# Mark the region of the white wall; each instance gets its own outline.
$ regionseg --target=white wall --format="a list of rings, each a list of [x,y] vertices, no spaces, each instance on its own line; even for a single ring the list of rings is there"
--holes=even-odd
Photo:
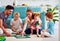
[[[30,1],[26,0],[16,0],[16,6],[17,4],[20,5],[23,3],[25,3],[29,6],[40,6],[40,4],[45,4],[43,5],[48,4],[54,5],[58,4],[58,1],[56,0],[28,0]],[[5,6],[9,4],[12,5],[14,0],[0,0],[0,6]]]

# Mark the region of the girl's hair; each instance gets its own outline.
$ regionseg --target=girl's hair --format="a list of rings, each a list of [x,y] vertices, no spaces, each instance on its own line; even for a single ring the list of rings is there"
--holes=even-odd
[[[47,12],[46,15],[48,18],[53,19],[53,13],[51,12]]]
[[[33,12],[32,17],[33,20],[34,18],[35,14],[36,16],[40,16],[40,12]]]
[[[15,12],[14,15],[16,15],[20,16],[21,15],[17,12]]]

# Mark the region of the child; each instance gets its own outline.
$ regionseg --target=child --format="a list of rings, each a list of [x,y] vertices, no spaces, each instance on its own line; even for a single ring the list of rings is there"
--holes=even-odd
[[[12,19],[10,24],[11,26],[12,31],[15,32],[17,33],[15,34],[19,34],[22,35],[22,21],[20,17],[19,19],[19,13],[17,12],[14,13],[14,18]]]
[[[34,12],[33,14],[33,18],[31,22],[31,34],[32,34],[34,29],[35,29],[37,33],[37,37],[39,37],[39,34],[38,33],[40,26],[41,28],[42,22],[40,18],[40,13],[38,12]]]
[[[48,21],[47,25],[47,29],[46,30],[42,30],[41,35],[41,37],[45,38],[43,37],[47,36],[50,36],[54,34],[54,22],[51,20],[53,20],[53,16],[52,12],[47,12],[46,15],[46,20]]]

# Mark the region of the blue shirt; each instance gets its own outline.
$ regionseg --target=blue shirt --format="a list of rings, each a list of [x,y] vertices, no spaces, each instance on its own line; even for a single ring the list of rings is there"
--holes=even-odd
[[[7,20],[8,16],[6,17],[5,18],[4,12],[0,12],[0,20],[1,18],[3,22],[3,26],[5,24],[7,24]]]
[[[49,21],[47,24],[48,28],[48,32],[52,35],[54,34],[54,22],[53,21]]]

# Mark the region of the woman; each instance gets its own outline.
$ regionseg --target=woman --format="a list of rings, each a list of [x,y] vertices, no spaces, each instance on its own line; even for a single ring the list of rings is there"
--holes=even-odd
[[[27,10],[26,13],[27,17],[25,19],[24,25],[22,33],[23,35],[25,30],[26,30],[27,25],[27,23],[29,28],[30,26],[30,25],[32,18],[32,11],[31,10]]]

